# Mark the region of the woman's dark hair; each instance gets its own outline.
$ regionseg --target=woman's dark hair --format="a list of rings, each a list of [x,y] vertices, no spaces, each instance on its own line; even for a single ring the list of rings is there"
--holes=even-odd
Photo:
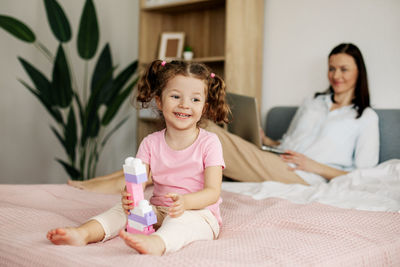
[[[142,108],[146,108],[155,97],[161,98],[162,92],[169,81],[177,75],[181,75],[187,77],[191,77],[202,80],[204,83],[206,91],[206,109],[202,117],[209,119],[215,122],[228,122],[228,116],[230,113],[230,109],[225,99],[226,93],[226,89],[225,84],[221,77],[211,72],[211,70],[204,64],[197,62],[190,62],[177,60],[166,63],[166,61],[156,60],[149,64],[149,65],[141,77],[138,84],[136,100]]]
[[[363,114],[364,109],[370,106],[370,101],[367,74],[366,68],[363,57],[361,52],[357,46],[351,43],[342,43],[335,47],[329,54],[328,59],[333,55],[342,53],[346,54],[350,56],[354,59],[358,69],[358,76],[354,93],[354,97],[352,101],[354,107],[358,114],[357,117],[358,118]],[[331,85],[326,92],[320,93],[316,93],[315,96],[316,97],[321,94],[332,93],[332,101],[335,102],[333,95],[334,91]]]

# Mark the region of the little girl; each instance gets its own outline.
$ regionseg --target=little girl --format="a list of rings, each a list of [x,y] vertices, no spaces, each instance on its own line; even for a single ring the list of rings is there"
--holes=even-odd
[[[154,98],[158,109],[165,122],[165,129],[147,136],[140,145],[136,157],[142,160],[146,166],[150,184],[154,185],[153,194],[150,201],[157,216],[156,232],[149,236],[126,233],[124,229],[129,211],[133,207],[127,192],[122,192],[122,203],[82,224],[78,227],[57,228],[49,231],[46,237],[54,244],[84,245],[109,239],[119,234],[126,244],[142,254],[162,255],[164,253],[176,251],[193,241],[200,240],[212,240],[218,237],[221,221],[219,206],[222,177],[222,170],[225,166],[221,145],[217,136],[199,127],[203,119],[209,119],[215,122],[226,122],[230,111],[225,99],[225,85],[222,79],[210,71],[204,64],[192,62],[173,61],[169,63],[157,60],[150,64],[138,84],[137,100],[145,108]]]

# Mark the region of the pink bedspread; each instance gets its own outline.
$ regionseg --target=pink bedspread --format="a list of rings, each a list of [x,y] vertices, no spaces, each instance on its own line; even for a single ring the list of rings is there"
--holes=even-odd
[[[51,228],[70,225],[77,225],[94,215],[114,205],[119,199],[119,195],[105,195],[86,192],[64,185],[0,185],[0,266],[7,266],[208,266],[353,266],[400,266],[400,213],[359,211],[337,208],[317,203],[307,204],[295,204],[283,199],[267,199],[258,201],[248,197],[226,192],[222,192],[223,202],[221,209],[224,222],[219,239],[214,241],[201,241],[190,244],[178,252],[159,257],[139,254],[127,247],[119,237],[101,244],[93,244],[83,247],[59,246],[52,245],[45,237],[47,231]]]

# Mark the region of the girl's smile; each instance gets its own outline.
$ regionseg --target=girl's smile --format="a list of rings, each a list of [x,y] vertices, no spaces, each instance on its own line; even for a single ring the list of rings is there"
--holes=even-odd
[[[173,113],[179,118],[187,118],[191,116],[190,114],[181,113],[177,112]]]

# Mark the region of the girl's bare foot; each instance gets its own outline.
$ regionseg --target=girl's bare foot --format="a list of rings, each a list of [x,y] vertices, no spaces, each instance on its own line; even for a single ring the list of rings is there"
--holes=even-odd
[[[146,254],[155,255],[161,256],[164,252],[165,250],[165,246],[164,242],[159,236],[155,235],[151,235],[147,236],[148,235],[132,234],[128,233],[123,230],[121,230],[119,234],[120,237],[124,240],[127,245],[142,254]]]
[[[48,232],[47,235],[47,239],[51,241],[53,244],[58,245],[66,245],[79,246],[83,246],[87,244],[86,239],[86,234],[82,231],[77,228],[56,228],[58,229],[53,229]]]

